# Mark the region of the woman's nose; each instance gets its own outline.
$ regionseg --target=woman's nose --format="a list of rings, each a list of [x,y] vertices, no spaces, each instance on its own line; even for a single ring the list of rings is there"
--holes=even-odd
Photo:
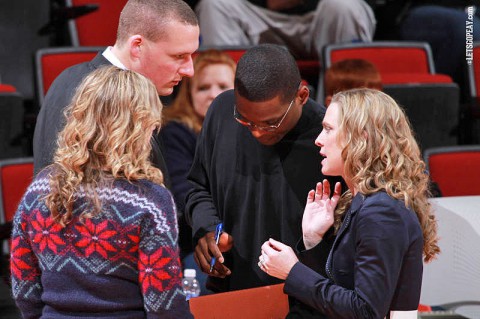
[[[315,141],[315,145],[319,147],[322,147],[323,145],[323,143],[321,141],[321,132],[316,139]]]

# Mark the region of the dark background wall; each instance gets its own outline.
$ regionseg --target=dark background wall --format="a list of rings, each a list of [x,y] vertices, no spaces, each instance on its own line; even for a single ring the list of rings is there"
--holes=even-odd
[[[33,100],[35,95],[34,88],[34,55],[37,49],[49,46],[50,37],[37,35],[37,31],[49,22],[49,0],[0,0],[0,82],[10,84],[16,87],[26,100]]]

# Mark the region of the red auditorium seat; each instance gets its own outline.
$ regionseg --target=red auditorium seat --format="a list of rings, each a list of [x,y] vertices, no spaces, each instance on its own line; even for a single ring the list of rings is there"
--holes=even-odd
[[[25,191],[33,178],[33,157],[26,157],[24,158],[19,158],[0,160],[0,224],[12,221],[18,205]],[[3,252],[7,252],[6,248]]]
[[[65,69],[76,64],[92,60],[98,52],[103,51],[106,47],[59,47],[55,48],[51,48],[41,49],[36,52],[35,65],[36,63],[36,85],[37,83],[36,91],[40,105],[42,105],[44,97],[50,86],[57,76]]]
[[[424,158],[432,181],[437,183],[443,196],[457,196],[480,195],[480,145],[463,145],[457,146],[430,148],[424,151]]]
[[[390,85],[399,85],[403,84],[407,85],[420,84],[443,83],[453,83],[452,79],[448,75],[436,74],[433,58],[429,43],[423,42],[387,41],[374,41],[372,42],[346,43],[329,45],[325,46],[323,54],[323,72],[336,62],[347,59],[364,59],[374,64],[381,75],[384,88]],[[318,89],[323,90],[323,84]],[[323,92],[319,92],[321,97],[323,97]]]
[[[452,83],[452,80],[450,76],[442,74],[431,74],[409,73],[386,73],[381,75],[382,77],[382,84],[385,86],[399,84],[416,84],[439,83]]]
[[[25,158],[20,158],[0,160],[0,209],[1,213],[0,216],[1,222],[10,221],[12,220],[20,200],[29,184],[31,183],[33,176],[33,157],[27,157]]]
[[[435,74],[435,68],[430,47],[426,42],[381,41],[380,41],[369,42],[347,43],[327,45],[324,50],[324,64],[326,68],[330,67],[333,63],[346,59],[364,59],[369,61],[375,65],[381,74],[401,73],[420,74]]]
[[[0,92],[3,93],[11,93],[16,92],[16,88],[14,86],[7,84],[0,84]]]
[[[104,46],[113,45],[115,42],[117,29],[120,13],[127,1],[128,0],[67,0],[66,2],[67,6],[79,6],[91,4],[99,5],[97,10],[70,21],[69,28],[73,46]]]

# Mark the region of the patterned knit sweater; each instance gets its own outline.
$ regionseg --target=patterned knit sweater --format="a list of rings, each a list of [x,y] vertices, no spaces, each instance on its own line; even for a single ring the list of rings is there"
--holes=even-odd
[[[85,205],[84,194],[80,194],[74,208],[74,219],[64,228],[54,222],[42,198],[49,190],[48,169],[39,173],[27,190],[16,212],[12,237],[11,264],[13,297],[25,318],[192,318],[181,288],[181,270],[177,244],[178,234],[175,208],[170,193],[164,188],[148,181],[140,181],[132,184],[124,180],[115,180],[112,187],[97,189],[103,205],[101,214],[82,223],[78,217]]]

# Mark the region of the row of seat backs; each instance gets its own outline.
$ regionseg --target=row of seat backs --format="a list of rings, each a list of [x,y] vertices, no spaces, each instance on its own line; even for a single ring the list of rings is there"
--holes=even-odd
[[[39,105],[42,105],[45,96],[49,88],[57,76],[65,69],[76,64],[89,61],[93,59],[97,53],[103,51],[107,47],[97,46],[79,47],[58,47],[46,48],[38,50],[35,57],[36,75],[36,88]],[[313,74],[312,69],[318,77],[319,62],[315,60],[299,60],[297,62],[302,73],[310,76]],[[230,55],[233,60],[237,62],[247,49],[247,47],[217,47],[216,49],[222,50]],[[207,48],[200,48],[198,52],[209,49]]]
[[[430,48],[427,42],[406,42],[378,41],[367,43],[350,43],[330,45],[325,48],[323,68],[318,60],[297,60],[298,65],[303,77],[307,79],[318,76],[320,69],[324,70],[337,61],[348,58],[359,58],[368,60],[376,66],[381,74],[384,84],[415,83],[451,83],[452,79],[445,75],[435,74],[435,68]],[[92,59],[97,52],[106,48],[101,46],[82,46],[78,47],[45,48],[36,52],[36,71],[37,91],[41,105],[43,98],[51,84],[61,71],[69,66]],[[228,53],[236,62],[248,47],[215,47],[218,49]],[[88,15],[77,19],[88,18]],[[209,48],[200,48],[201,51]]]
[[[377,61],[380,70],[384,72],[381,77],[388,78],[400,74],[405,77],[399,80],[400,84],[391,84],[384,87],[385,92],[391,95],[405,108],[417,134],[423,150],[430,147],[457,144],[457,136],[453,133],[459,124],[459,89],[447,76],[449,83],[432,83],[428,82],[421,85],[410,85],[414,82],[423,82],[418,80],[419,76],[438,78],[443,76],[429,73],[435,71],[429,47],[427,43],[374,42],[372,43],[359,43],[328,46],[326,52],[333,57],[325,60],[326,65],[330,65],[334,61],[348,57],[345,53],[352,54],[357,51],[370,57],[372,62]],[[36,56],[37,74],[37,88],[40,106],[42,105],[44,97],[50,85],[60,72],[71,65],[90,60],[100,51],[106,47],[65,47],[63,48],[50,48],[39,50]],[[297,60],[303,80],[310,77],[314,69],[315,76],[318,80],[318,61],[310,60]],[[214,47],[227,53],[237,62],[249,47],[226,47]],[[382,58],[386,55],[391,55],[397,57],[397,62],[388,61],[384,63]],[[379,54],[374,59],[374,48],[378,49]],[[207,50],[207,47],[201,47],[199,51]],[[418,68],[411,68],[413,64],[418,64]],[[409,73],[396,73],[405,70]],[[410,73],[418,69],[418,73]],[[398,67],[405,64],[404,68]]]
[[[424,44],[412,46],[411,42],[401,44],[397,42],[393,47],[404,47],[404,51],[392,50],[391,42],[383,45],[377,42],[369,47],[361,43],[357,43],[333,45],[326,47],[322,62],[324,71],[332,62],[351,57],[353,53],[356,58],[363,58],[372,62],[380,70],[384,84],[393,84],[404,83],[407,76],[411,82],[411,76],[405,75],[409,73],[414,74],[419,83],[447,83],[452,82],[445,75],[428,76],[424,74],[436,74],[430,48]],[[99,9],[69,21],[69,30],[73,46],[106,46],[115,42],[119,15],[127,0],[97,0],[93,2]],[[474,58],[469,67],[470,92],[472,97],[479,97],[480,91],[480,62]],[[320,71],[320,61],[301,61],[305,76],[308,79]],[[66,5],[70,7],[79,7],[92,4],[92,0],[66,0]],[[473,56],[480,56],[480,43],[473,43]],[[398,63],[407,57],[409,55],[409,64]]]

